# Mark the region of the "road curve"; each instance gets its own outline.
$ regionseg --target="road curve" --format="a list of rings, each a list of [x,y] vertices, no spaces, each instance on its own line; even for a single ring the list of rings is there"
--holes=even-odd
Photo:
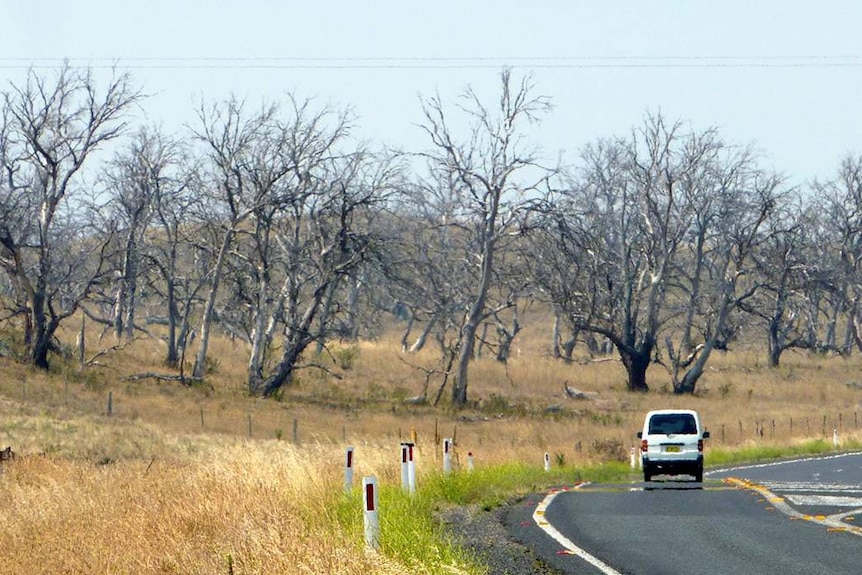
[[[508,511],[507,524],[514,537],[531,548],[544,562],[566,574],[603,574],[672,575],[678,573],[785,575],[810,574],[862,574],[862,458],[862,454],[848,454],[840,456],[710,472],[704,485],[681,481],[604,485],[583,485],[533,498]]]

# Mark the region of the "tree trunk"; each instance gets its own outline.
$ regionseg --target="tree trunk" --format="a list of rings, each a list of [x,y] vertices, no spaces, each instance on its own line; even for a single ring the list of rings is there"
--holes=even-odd
[[[469,364],[472,359],[474,354],[476,334],[478,329],[478,323],[469,319],[462,330],[459,354],[455,381],[452,390],[452,403],[456,406],[464,406],[467,402],[467,393]]]
[[[769,366],[775,368],[779,367],[780,363],[780,359],[783,349],[779,332],[778,327],[774,325],[770,325],[769,332],[768,352],[769,354]]]
[[[409,353],[416,353],[423,349],[432,330],[437,320],[436,316],[433,316],[428,322],[414,343],[409,349]]]
[[[205,371],[205,363],[207,356],[207,351],[217,294],[219,288],[222,271],[228,250],[231,244],[234,232],[233,228],[226,231],[223,241],[218,254],[216,263],[213,273],[213,277],[204,313],[201,322],[201,339],[193,370],[193,377],[198,378],[202,378]]]
[[[265,397],[270,397],[283,387],[289,385],[292,381],[296,366],[304,350],[311,344],[313,340],[307,338],[294,343],[285,344],[285,350],[275,372],[265,380],[257,383],[257,387],[251,390],[253,395],[259,395]]]
[[[45,314],[45,297],[44,292],[39,288],[32,294],[31,303],[32,304],[29,323],[28,354],[31,364],[40,369],[47,370],[49,367],[48,355],[50,348],[50,340],[52,333],[49,333],[48,321]]]
[[[552,356],[556,359],[562,358],[560,343],[561,339],[560,325],[561,323],[561,313],[555,306],[555,310],[552,331]]]
[[[265,351],[267,322],[270,317],[268,299],[268,294],[270,287],[269,272],[266,268],[260,271],[260,279],[258,283],[258,295],[256,308],[254,312],[253,326],[251,336],[251,346],[247,370],[247,383],[250,390],[257,389],[263,379],[263,360]]]
[[[130,263],[130,267],[127,278],[125,283],[126,287],[125,334],[126,341],[130,341],[134,336],[136,309],[137,281],[138,267],[136,254],[132,254]]]
[[[408,339],[412,330],[415,320],[415,315],[411,313],[408,320],[404,330],[402,333],[401,342],[400,340],[402,353],[407,352],[408,348]]]
[[[514,340],[522,329],[516,309],[511,330],[501,323],[499,323],[497,328],[498,336],[498,347],[496,360],[501,363],[507,363],[511,355],[511,347]]]
[[[123,275],[118,279],[117,283],[115,301],[113,313],[113,326],[116,340],[120,340],[124,331],[124,325],[126,301],[126,290],[125,271]]]
[[[169,280],[167,283],[166,295],[168,316],[167,343],[167,349],[164,362],[167,367],[176,367],[179,359],[177,340],[177,332],[178,312],[176,302],[176,292],[173,280]]]
[[[646,381],[646,373],[651,361],[652,346],[648,346],[646,349],[626,351],[621,350],[619,353],[623,364],[626,370],[628,378],[627,382],[628,390],[634,392],[648,392],[649,388]]]

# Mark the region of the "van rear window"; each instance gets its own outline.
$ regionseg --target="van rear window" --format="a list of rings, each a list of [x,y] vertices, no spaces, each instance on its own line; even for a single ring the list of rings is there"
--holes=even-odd
[[[696,422],[694,416],[690,414],[657,414],[650,417],[649,430],[649,434],[697,434]]]

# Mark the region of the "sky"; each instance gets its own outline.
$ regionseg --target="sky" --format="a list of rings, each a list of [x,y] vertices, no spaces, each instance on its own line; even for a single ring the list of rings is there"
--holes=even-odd
[[[341,107],[351,106],[358,117],[357,137],[409,150],[427,149],[427,140],[417,125],[422,121],[420,98],[440,94],[445,104],[453,104],[468,85],[490,101],[498,95],[500,70],[508,65],[516,76],[531,74],[535,95],[548,96],[555,108],[529,136],[550,160],[561,153],[572,162],[582,146],[599,138],[628,134],[650,112],[660,111],[668,119],[689,122],[696,131],[716,127],[726,143],[753,146],[762,154],[762,165],[785,174],[792,183],[834,177],[843,156],[862,153],[862,2],[851,0],[670,1],[666,0],[606,1],[440,0],[425,3],[402,1],[151,0],[135,2],[112,0],[0,0],[0,91],[23,79],[29,67],[46,74],[67,59],[74,66],[90,66],[105,75],[113,65],[129,71],[150,97],[142,105],[146,120],[172,132],[193,121],[196,102],[221,100],[232,94],[254,101],[282,99],[286,93]]]

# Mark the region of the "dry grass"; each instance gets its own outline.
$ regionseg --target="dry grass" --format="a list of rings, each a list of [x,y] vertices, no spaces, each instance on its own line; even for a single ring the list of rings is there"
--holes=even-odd
[[[328,455],[317,448],[296,449],[282,442],[227,442],[208,444],[193,456],[157,460],[151,464],[136,459],[99,467],[87,462],[44,457],[21,457],[8,467],[0,483],[0,493],[9,504],[0,518],[0,532],[5,560],[0,565],[0,572],[21,574],[92,573],[132,574],[153,573],[211,574],[216,573],[392,573],[398,571],[376,557],[364,554],[358,543],[322,517],[340,485],[334,473],[323,472]]]
[[[278,401],[245,397],[243,348],[225,339],[213,342],[214,369],[204,386],[185,388],[173,383],[124,380],[129,374],[157,370],[162,352],[157,342],[142,340],[101,360],[112,367],[94,368],[57,367],[46,375],[0,358],[0,448],[10,444],[21,456],[0,474],[0,495],[8,507],[0,517],[0,539],[6,560],[0,563],[0,573],[231,573],[345,573],[395,573],[401,569],[363,551],[360,541],[329,516],[340,489],[343,447],[357,445],[357,476],[376,474],[384,484],[398,484],[398,440],[418,435],[420,475],[437,468],[438,439],[455,436],[460,454],[474,451],[477,465],[516,461],[540,463],[546,451],[574,465],[626,458],[646,410],[663,406],[688,407],[700,410],[717,446],[768,445],[832,435],[832,428],[840,428],[842,437],[858,436],[861,391],[851,384],[862,381],[862,361],[788,354],[781,369],[768,369],[760,355],[741,352],[716,356],[695,397],[671,395],[660,367],[650,369],[651,394],[626,393],[623,370],[617,361],[568,366],[544,356],[540,337],[534,332],[506,368],[489,358],[476,360],[468,393],[477,404],[465,411],[406,405],[403,398],[420,394],[424,376],[401,359],[430,367],[436,361],[433,351],[402,359],[394,336],[352,347],[332,346],[332,375],[313,370],[302,370],[298,383]],[[591,401],[574,401],[563,396],[563,383],[595,394]],[[97,334],[90,334],[90,349],[98,349]],[[113,414],[106,413],[110,393]]]

